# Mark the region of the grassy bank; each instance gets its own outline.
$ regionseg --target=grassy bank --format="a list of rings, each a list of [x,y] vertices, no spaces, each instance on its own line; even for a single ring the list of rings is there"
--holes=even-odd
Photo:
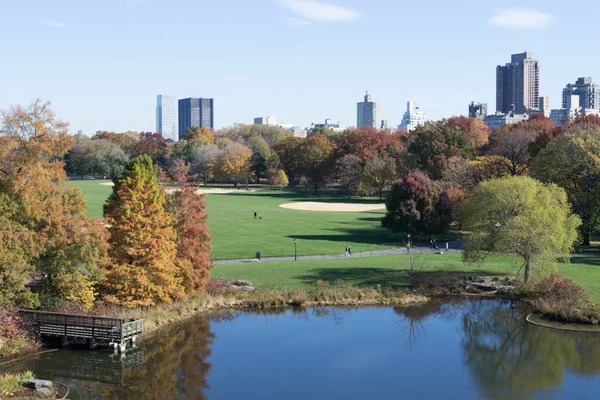
[[[366,258],[347,258],[327,260],[251,263],[227,265],[217,265],[212,273],[213,277],[224,279],[245,279],[260,287],[270,287],[282,290],[289,290],[295,288],[308,288],[317,280],[333,282],[337,279],[342,279],[347,283],[359,287],[388,286],[398,289],[407,289],[409,285],[409,262],[407,254]],[[471,275],[492,275],[499,276],[516,274],[521,266],[515,257],[507,256],[494,256],[487,258],[484,263],[463,263],[461,255],[456,253],[442,255],[430,254],[415,255],[415,270],[432,277],[440,274]],[[558,271],[584,288],[590,299],[600,304],[600,258],[572,258],[570,263],[561,263],[557,265]]]
[[[7,398],[20,398],[29,397],[33,398],[31,391],[22,387],[23,382],[34,378],[33,374],[29,370],[21,374],[4,374],[0,375],[0,398],[4,399]]]
[[[208,223],[212,237],[213,255],[215,259],[236,259],[253,257],[258,250],[265,257],[294,256],[294,239],[298,240],[296,248],[298,256],[329,254],[343,254],[346,245],[351,246],[354,253],[390,248],[402,242],[407,237],[403,234],[395,234],[381,227],[380,221],[386,210],[363,212],[325,212],[292,210],[279,207],[281,204],[302,201],[357,203],[371,204],[382,202],[373,198],[357,198],[349,200],[345,197],[326,192],[318,196],[314,196],[308,191],[289,189],[283,191],[267,189],[258,189],[252,192],[241,190],[228,194],[206,194],[209,217]],[[107,181],[69,181],[69,185],[81,188],[88,202],[87,214],[92,217],[102,217],[102,206],[113,188],[100,184]],[[255,210],[264,219],[254,219],[253,214]]]

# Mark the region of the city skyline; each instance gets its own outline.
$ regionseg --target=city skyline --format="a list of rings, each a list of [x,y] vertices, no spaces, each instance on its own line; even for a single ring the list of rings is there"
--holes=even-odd
[[[33,0],[10,4],[0,16],[0,32],[12,40],[0,42],[0,48],[11,60],[0,66],[0,108],[29,103],[37,97],[51,101],[58,117],[71,123],[70,131],[92,134],[99,129],[155,131],[154,111],[156,93],[179,93],[180,97],[203,96],[218,99],[215,129],[246,121],[264,113],[277,116],[279,122],[308,126],[311,122],[333,116],[344,126],[356,125],[356,98],[368,88],[382,106],[381,118],[394,127],[401,122],[407,100],[417,102],[431,120],[466,114],[465,105],[473,101],[495,105],[495,79],[493,69],[510,55],[528,49],[542,65],[540,96],[549,96],[558,107],[564,86],[580,77],[599,76],[600,54],[589,50],[583,41],[571,41],[568,37],[593,37],[594,28],[577,22],[583,9],[595,10],[589,0],[570,3],[551,1],[518,9],[497,7],[463,1],[437,4],[435,8],[422,4],[398,4],[381,0],[382,7],[368,7],[359,0],[312,1],[298,0],[231,1],[201,4],[187,0],[171,3],[155,0],[109,0],[92,6],[82,2],[59,0],[51,3]],[[395,51],[399,39],[404,37],[395,20],[399,12],[416,16],[403,21],[402,30],[418,32],[424,22],[436,29],[419,35],[419,46],[412,48],[410,59]],[[204,16],[203,29],[211,35],[199,35],[195,14],[201,9]],[[368,45],[374,57],[357,57],[355,49]],[[33,62],[32,49],[44,63]],[[269,52],[254,52],[257,44]],[[190,52],[188,48],[202,48],[202,52]],[[315,56],[324,56],[323,61],[315,63]],[[165,56],[156,63],[156,54]],[[189,74],[190,68],[201,73]]]

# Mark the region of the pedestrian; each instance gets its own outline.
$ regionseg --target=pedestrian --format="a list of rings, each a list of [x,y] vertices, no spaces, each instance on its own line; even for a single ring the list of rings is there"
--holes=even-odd
[[[261,252],[259,251],[258,250],[257,255],[258,262],[261,262]]]
[[[434,242],[432,238],[429,238],[429,244],[431,249],[435,248],[434,247]]]
[[[351,246],[348,246],[348,255],[351,256],[352,255],[351,250]]]
[[[258,218],[257,217],[257,213],[258,212],[254,211],[254,219]]]
[[[345,256],[349,256],[349,246],[346,246],[345,249]]]

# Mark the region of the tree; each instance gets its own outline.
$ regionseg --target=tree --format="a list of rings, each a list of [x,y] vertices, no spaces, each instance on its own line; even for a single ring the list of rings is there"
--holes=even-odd
[[[206,146],[202,146],[198,148],[192,157],[190,163],[190,173],[199,176],[203,181],[205,185],[211,174],[220,151],[216,145],[208,145]]]
[[[0,305],[10,306],[35,306],[37,299],[24,284],[35,274],[49,277],[42,289],[45,293],[79,304],[85,309],[90,308],[95,298],[95,284],[101,274],[106,258],[107,245],[106,234],[101,221],[85,217],[86,202],[80,190],[68,187],[62,158],[73,144],[73,138],[68,135],[68,124],[55,119],[50,103],[45,103],[37,99],[28,109],[17,106],[2,113],[2,123],[0,130],[0,234]]]
[[[340,189],[347,194],[350,199],[352,194],[359,190],[362,183],[362,176],[361,159],[355,155],[349,154],[346,155],[338,161],[338,168]]]
[[[451,221],[451,207],[446,201],[440,202],[441,188],[439,184],[420,172],[410,172],[403,178],[396,181],[386,199],[386,205],[387,213],[382,220],[382,226],[389,228],[396,232],[401,231],[412,234],[425,233],[439,233],[444,231]]]
[[[583,223],[581,225],[583,244],[589,247],[592,233],[597,229],[600,217],[600,129],[597,125],[586,124],[588,125],[578,124],[572,126],[567,133],[552,140],[538,155],[533,161],[531,167],[531,176],[544,182],[550,182],[556,184],[565,190],[575,211],[580,217]]]
[[[119,145],[107,140],[94,140],[95,144],[94,152],[92,157],[93,163],[93,167],[92,174],[98,174],[110,177],[112,179],[119,177],[123,172],[125,166],[129,160],[129,157]]]
[[[285,172],[292,182],[294,182],[297,174],[298,174],[300,167],[301,146],[303,142],[303,139],[295,137],[291,135],[288,135],[275,142],[272,148],[277,155]]]
[[[314,194],[318,195],[318,189],[323,185],[325,180],[329,175],[334,162],[334,157],[335,145],[331,140],[320,134],[315,134],[302,141],[299,147],[299,164],[300,168],[310,179],[312,183]]]
[[[378,130],[368,127],[362,127],[345,131],[342,135],[342,143],[339,150],[342,155],[354,155],[359,157],[362,167],[368,161],[377,156],[382,157],[386,157],[390,155],[393,149],[403,147],[399,135],[391,135],[387,132],[382,130]]]
[[[213,134],[211,130],[207,128],[191,127],[186,132],[183,136],[182,140],[193,142],[195,142],[199,145],[204,145],[213,144],[214,142]]]
[[[553,184],[547,185],[528,177],[508,177],[500,179],[482,182],[475,189],[463,207],[463,223],[472,234],[467,241],[463,255],[465,260],[480,259],[486,252],[509,253],[518,255],[523,259],[524,279],[528,281],[534,266],[540,269],[553,265],[556,259],[569,253],[578,236],[577,230],[582,221],[577,216],[573,215],[565,191]]]
[[[177,251],[176,242],[177,238],[171,215],[164,210],[165,194],[161,191],[158,181],[158,168],[147,154],[133,160],[126,167],[123,176],[114,180],[113,191],[108,199],[104,209],[106,222],[109,226],[109,239],[111,264],[108,268],[103,285],[106,300],[129,307],[140,306],[152,306],[159,302],[170,303],[173,299],[183,297],[182,280],[176,262]]]
[[[82,139],[69,150],[65,156],[66,164],[65,168],[68,172],[80,176],[83,180],[84,175],[93,174],[95,171],[95,161],[94,157],[96,150],[96,142],[90,139]]]
[[[248,140],[248,144],[252,152],[252,156],[250,161],[251,165],[250,169],[251,169],[255,176],[256,183],[259,183],[261,178],[263,174],[267,169],[267,164],[270,157],[271,153],[269,146],[265,140],[261,137],[257,136],[253,136]]]
[[[268,173],[269,179],[269,184],[274,187],[279,187],[280,189],[281,190],[289,184],[289,181],[287,176],[283,170],[269,170],[270,173]]]
[[[459,130],[468,136],[471,141],[473,148],[476,150],[480,149],[488,143],[490,132],[489,128],[482,119],[462,116],[449,118],[446,122],[448,126]]]
[[[499,167],[505,170],[509,175],[514,176],[524,175],[527,173],[529,157],[528,149],[534,138],[531,133],[523,129],[515,131],[501,128],[494,130],[490,139],[490,148],[489,155],[496,156]]]
[[[177,236],[177,261],[186,295],[195,295],[205,286],[210,275],[210,271],[214,266],[210,255],[212,248],[210,242],[211,238],[206,223],[208,216],[206,212],[206,203],[203,194],[196,193],[196,189],[190,186],[185,186],[182,190],[178,190],[167,196],[166,210],[172,215]]]
[[[408,150],[416,155],[418,168],[427,172],[432,179],[440,179],[447,164],[447,160],[452,157],[461,157],[470,160],[474,158],[475,152],[470,138],[460,130],[448,125],[444,121],[436,123],[429,123],[423,126],[418,127],[409,133],[408,138]]]
[[[252,153],[249,148],[239,143],[231,143],[221,150],[217,156],[213,168],[213,173],[216,177],[233,182],[235,187],[243,179],[248,177],[249,173],[250,160]]]
[[[380,200],[382,199],[384,191],[396,177],[396,166],[392,159],[388,157],[375,156],[375,157],[367,161],[364,169],[363,180],[366,188],[376,191],[379,195]]]
[[[167,168],[168,162],[168,150],[167,141],[159,133],[141,132],[139,135],[139,139],[137,143],[137,147],[135,152],[135,156],[138,156],[146,154],[156,163],[163,168]]]

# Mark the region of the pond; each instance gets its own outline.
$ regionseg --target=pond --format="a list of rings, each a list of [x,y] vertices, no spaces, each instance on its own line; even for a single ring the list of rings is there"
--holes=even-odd
[[[406,308],[329,308],[291,309],[263,312],[250,311],[219,313],[195,318],[160,331],[140,342],[137,347],[123,356],[108,350],[73,350],[48,353],[9,366],[11,370],[31,369],[38,377],[63,382],[71,388],[70,399],[447,399],[600,399],[600,334],[557,331],[527,324],[519,307],[509,302],[490,300],[462,300],[453,302],[432,302],[422,306]]]

